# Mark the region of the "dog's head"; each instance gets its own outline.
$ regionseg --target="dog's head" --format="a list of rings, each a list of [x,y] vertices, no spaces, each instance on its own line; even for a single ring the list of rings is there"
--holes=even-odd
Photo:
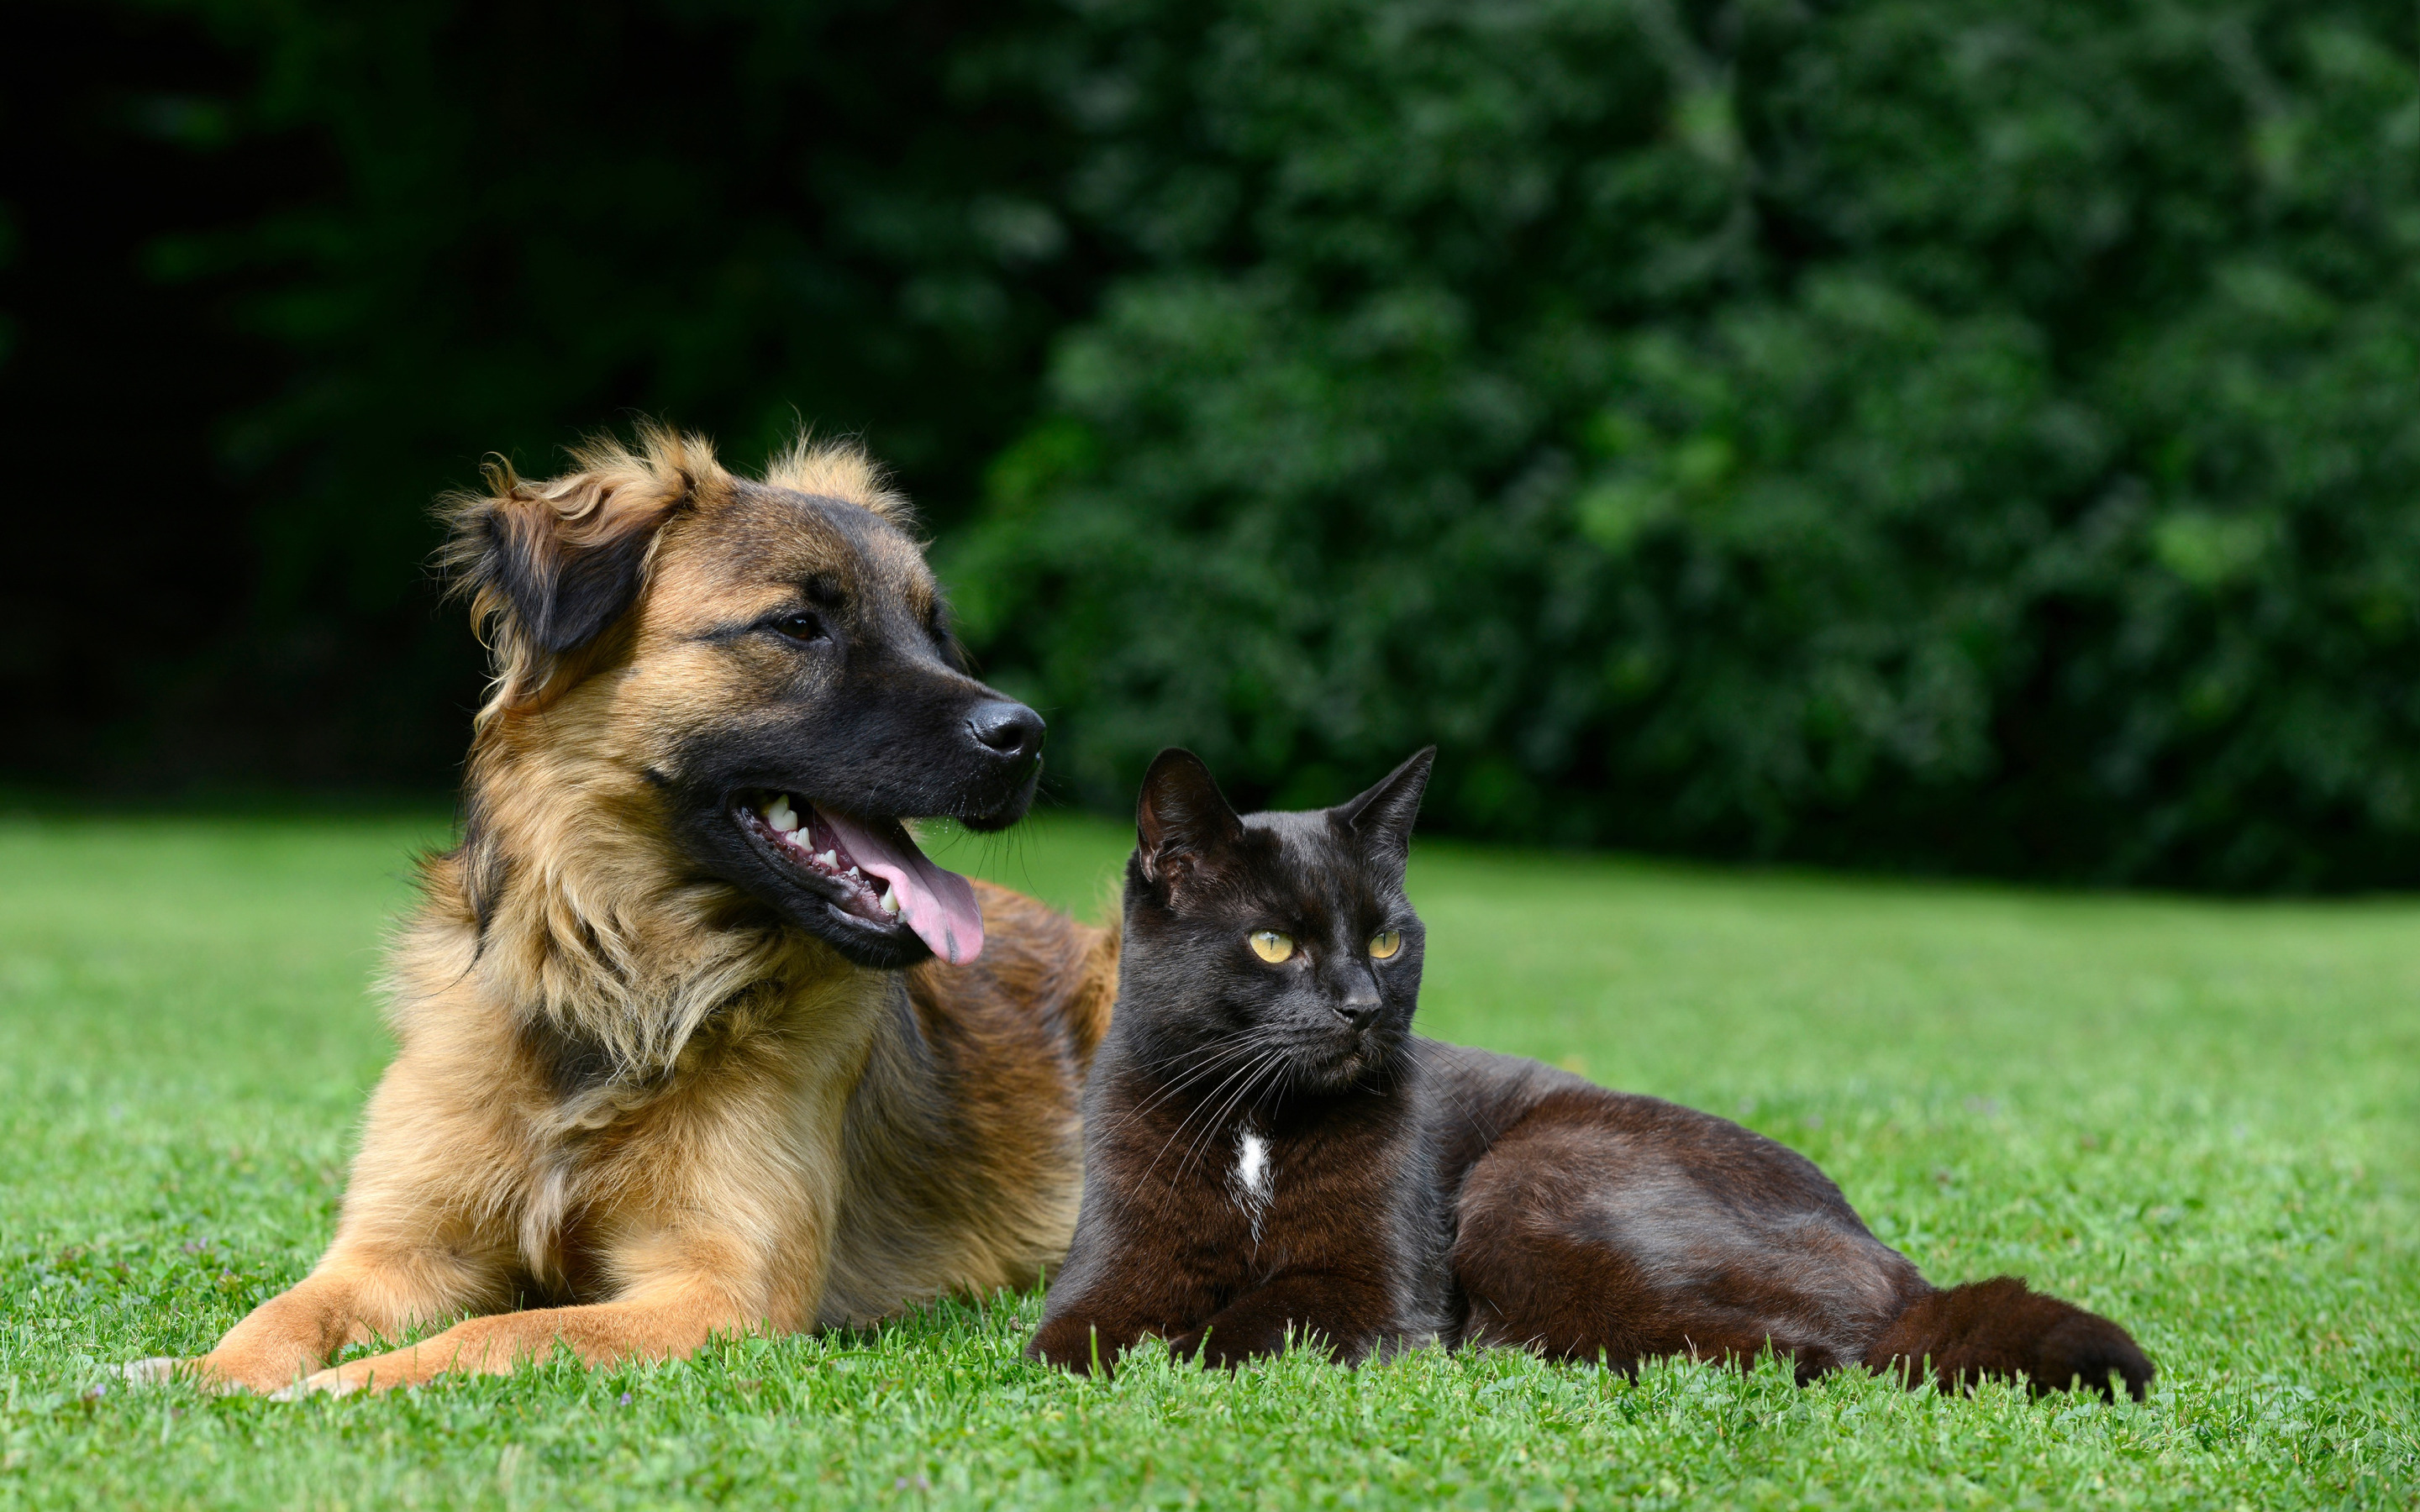
[[[575,453],[576,471],[538,484],[493,468],[488,492],[453,501],[448,563],[495,656],[495,684],[482,715],[473,773],[474,818],[483,766],[593,808],[592,818],[664,837],[691,866],[745,892],[865,966],[905,967],[933,953],[966,961],[981,947],[981,922],[970,885],[924,858],[900,821],[942,815],[988,831],[1021,818],[1038,782],[1045,725],[1036,713],[967,675],[940,594],[898,498],[854,446],[799,447],[754,481],[726,471],[703,441],[647,427],[636,451],[603,442]]]

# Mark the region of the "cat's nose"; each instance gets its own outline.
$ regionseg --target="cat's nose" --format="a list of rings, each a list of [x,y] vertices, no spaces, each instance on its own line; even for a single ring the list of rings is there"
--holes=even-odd
[[[1336,1005],[1336,1011],[1357,1030],[1366,1030],[1378,1015],[1383,1003],[1375,992],[1362,991],[1350,994]]]

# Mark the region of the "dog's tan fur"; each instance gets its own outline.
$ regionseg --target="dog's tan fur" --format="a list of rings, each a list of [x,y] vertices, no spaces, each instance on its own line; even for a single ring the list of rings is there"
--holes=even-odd
[[[812,574],[845,578],[851,593],[893,594],[923,613],[936,592],[898,498],[854,448],[800,446],[754,482],[729,473],[698,440],[648,430],[639,449],[590,446],[568,476],[535,486],[497,469],[489,492],[455,504],[462,540],[487,530],[559,566],[579,550],[644,550],[644,580],[633,606],[594,641],[558,656],[492,592],[473,606],[495,654],[496,679],[471,749],[463,844],[425,863],[422,900],[391,954],[396,1057],[374,1095],[335,1240],[310,1276],[254,1311],[190,1368],[215,1381],[259,1390],[393,1388],[451,1369],[500,1371],[565,1345],[590,1363],[686,1354],[718,1332],[862,1323],[939,1295],[1027,1286],[1066,1249],[1081,1180],[1077,1092],[1115,996],[1112,939],[1004,889],[979,887],[989,941],[976,963],[887,972],[861,967],[683,858],[649,777],[687,740],[751,717],[773,676],[751,647],[709,635]],[[885,524],[845,542],[784,501],[785,489],[848,500]],[[334,1350],[468,1316],[418,1344],[322,1369]]]

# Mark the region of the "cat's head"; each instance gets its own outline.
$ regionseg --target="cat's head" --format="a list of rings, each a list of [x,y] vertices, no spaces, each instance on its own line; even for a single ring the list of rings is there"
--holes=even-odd
[[[1145,779],[1138,805],[1138,848],[1128,862],[1120,1011],[1148,1056],[1172,1072],[1236,1089],[1239,1101],[1295,1091],[1336,1091],[1358,1083],[1379,1084],[1407,1055],[1423,960],[1424,931],[1403,888],[1409,840],[1435,751],[1419,751],[1360,796],[1326,810],[1236,814],[1198,756],[1175,748],[1159,753]]]

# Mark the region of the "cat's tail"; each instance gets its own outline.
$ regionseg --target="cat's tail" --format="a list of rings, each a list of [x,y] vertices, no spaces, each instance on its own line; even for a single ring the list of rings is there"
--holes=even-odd
[[[2036,1395],[2080,1386],[2116,1400],[2109,1378],[2117,1374],[2133,1398],[2142,1401],[2155,1367],[2128,1333],[2117,1323],[2053,1297],[2030,1291],[2021,1278],[2003,1276],[1944,1289],[1930,1289],[1913,1300],[1867,1352],[1864,1363],[1870,1369],[1898,1375],[1912,1387],[1930,1378],[1947,1391],[1985,1379],[2025,1380]]]

